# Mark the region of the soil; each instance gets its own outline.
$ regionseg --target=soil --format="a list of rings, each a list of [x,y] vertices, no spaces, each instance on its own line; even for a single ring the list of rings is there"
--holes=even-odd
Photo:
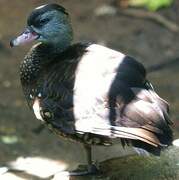
[[[33,8],[49,2],[56,2],[64,6],[70,13],[74,31],[75,41],[90,41],[102,44],[114,49],[130,55],[142,62],[146,67],[168,61],[171,61],[179,57],[179,33],[172,32],[161,25],[150,20],[134,18],[117,13],[112,15],[96,16],[95,13],[96,8],[100,7],[105,4],[111,4],[111,0],[82,0],[60,0],[56,1],[38,0],[23,1],[15,0],[8,2],[5,0],[0,0],[0,15],[1,19],[0,24],[0,139],[0,162],[2,165],[7,162],[14,161],[19,157],[42,157],[51,159],[61,161],[67,164],[69,169],[74,167],[78,164],[85,163],[85,154],[81,145],[76,143],[68,142],[56,137],[45,128],[41,133],[37,134],[33,131],[41,124],[35,118],[33,114],[29,109],[24,99],[20,84],[18,70],[20,62],[31,46],[19,47],[12,49],[9,46],[9,40],[19,34],[26,27],[26,18]],[[179,114],[178,110],[179,104],[179,85],[178,81],[179,73],[179,61],[172,66],[148,74],[148,78],[151,82],[160,96],[167,100],[171,106],[171,117],[174,122],[175,137],[179,136]],[[122,149],[120,145],[116,145],[109,148],[97,147],[93,148],[94,158],[100,161],[133,153],[130,149]],[[172,7],[160,10],[159,13],[179,25],[179,3],[176,1]],[[10,138],[9,143],[2,138]],[[16,140],[13,144],[13,136]],[[32,177],[28,178],[24,179],[33,179]]]

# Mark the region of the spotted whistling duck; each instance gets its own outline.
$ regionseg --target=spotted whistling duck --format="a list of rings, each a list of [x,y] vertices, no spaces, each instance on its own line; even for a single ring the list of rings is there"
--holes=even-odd
[[[143,65],[131,57],[122,53],[100,45],[91,43],[78,43],[72,44],[73,37],[73,33],[68,13],[65,8],[57,4],[47,4],[34,9],[28,18],[27,23],[27,27],[22,34],[10,42],[11,46],[15,46],[34,41],[38,42],[33,46],[25,57],[20,66],[20,78],[24,94],[29,106],[33,110],[36,117],[50,128],[54,132],[60,136],[83,143],[87,153],[89,167],[87,173],[92,173],[94,169],[92,164],[91,149],[91,145],[112,145],[114,139],[122,143],[123,146],[130,144],[135,147],[157,155],[159,155],[162,149],[170,145],[172,141],[171,121],[169,117],[169,107],[168,103],[157,95],[152,86],[146,77],[146,71]]]

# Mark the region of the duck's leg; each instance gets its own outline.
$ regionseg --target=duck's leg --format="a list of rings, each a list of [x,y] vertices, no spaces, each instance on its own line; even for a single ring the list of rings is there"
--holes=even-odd
[[[92,157],[91,146],[89,145],[84,145],[85,150],[86,152],[88,166],[87,164],[87,170],[85,167],[85,170],[83,166],[83,168],[79,168],[76,170],[72,171],[68,171],[58,172],[60,173],[53,175],[56,177],[58,175],[60,175],[61,178],[62,175],[67,176],[78,176],[93,175],[98,174],[99,172],[97,168],[92,162]]]
[[[94,175],[98,173],[98,169],[97,168],[95,165],[95,164],[92,163],[92,149],[90,145],[84,145],[85,151],[86,151],[87,163],[87,170],[80,170],[80,167],[78,170],[69,172],[69,175],[72,176],[79,176],[90,175]]]
[[[94,166],[96,165],[92,163],[92,149],[90,145],[84,145],[84,147],[86,151],[87,160],[88,166],[88,174],[94,174],[98,173],[98,170],[96,166]]]
[[[86,151],[86,155],[88,167],[88,171],[91,171],[92,161],[92,150],[91,146],[88,145],[84,145],[85,151]]]

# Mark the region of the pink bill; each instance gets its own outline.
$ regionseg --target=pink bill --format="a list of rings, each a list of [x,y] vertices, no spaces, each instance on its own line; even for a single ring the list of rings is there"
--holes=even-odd
[[[34,32],[29,32],[31,31],[27,30],[25,31],[19,36],[11,41],[11,46],[16,46],[25,44],[31,42],[36,39],[37,39],[39,35],[38,34]]]

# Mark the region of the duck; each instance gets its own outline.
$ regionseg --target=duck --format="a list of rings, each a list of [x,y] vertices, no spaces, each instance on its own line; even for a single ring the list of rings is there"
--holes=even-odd
[[[73,32],[69,14],[63,6],[56,4],[46,4],[34,9],[28,17],[26,28],[21,34],[10,41],[11,47],[22,45],[35,41],[36,42],[29,51],[20,65],[20,79],[24,95],[31,110],[34,114],[36,118],[44,124],[58,136],[73,141],[82,143],[86,150],[88,167],[86,171],[79,175],[94,173],[96,169],[92,159],[91,149],[93,145],[111,146],[118,141],[123,147],[128,146],[132,146],[139,152],[145,152],[160,156],[161,151],[171,145],[173,137],[172,128],[172,122],[169,115],[169,104],[156,93],[151,83],[147,78],[147,73],[145,67],[133,57],[101,45],[93,43],[73,43]]]

